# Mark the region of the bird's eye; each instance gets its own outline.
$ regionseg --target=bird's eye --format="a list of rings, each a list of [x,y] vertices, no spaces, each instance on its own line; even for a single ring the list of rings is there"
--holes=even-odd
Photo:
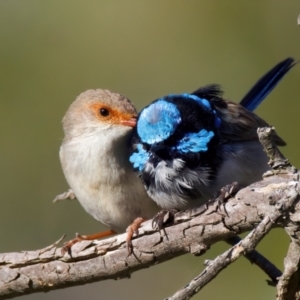
[[[110,116],[109,115],[110,113],[108,109],[104,108],[100,108],[99,111],[100,115],[104,117]]]

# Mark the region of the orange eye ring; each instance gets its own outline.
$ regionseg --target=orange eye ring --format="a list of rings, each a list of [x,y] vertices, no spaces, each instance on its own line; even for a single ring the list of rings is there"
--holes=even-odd
[[[131,113],[122,112],[116,109],[112,108],[104,103],[95,103],[89,106],[96,118],[103,122],[114,124],[122,125],[131,127],[135,127],[136,123],[136,116]]]

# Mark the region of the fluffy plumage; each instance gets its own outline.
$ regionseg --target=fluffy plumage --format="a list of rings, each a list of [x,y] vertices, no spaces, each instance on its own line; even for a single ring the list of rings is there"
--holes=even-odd
[[[89,90],[81,94],[71,105],[63,119],[64,139],[60,149],[60,159],[65,176],[76,197],[87,212],[100,222],[117,232],[122,232],[138,217],[149,219],[158,211],[158,207],[148,196],[141,181],[137,180],[132,168],[128,160],[129,154],[129,140],[132,129],[136,122],[136,110],[130,101],[122,95],[105,90]]]
[[[184,209],[198,205],[206,201],[222,187],[235,181],[242,185],[247,185],[261,179],[262,174],[268,169],[267,158],[257,137],[257,127],[268,126],[265,121],[252,112],[270,92],[282,78],[295,64],[293,58],[288,58],[277,65],[261,78],[242,100],[240,105],[223,99],[221,88],[217,85],[209,85],[199,89],[190,94],[169,95],[156,100],[142,110],[138,118],[137,126],[132,138],[132,153],[130,157],[130,161],[142,180],[149,196],[162,208],[171,209]],[[284,141],[276,135],[276,144],[285,145]]]

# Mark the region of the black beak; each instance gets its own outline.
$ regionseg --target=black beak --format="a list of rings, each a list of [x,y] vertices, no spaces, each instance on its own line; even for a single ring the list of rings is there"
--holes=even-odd
[[[156,144],[152,144],[150,148],[151,151],[154,152],[158,152],[166,148],[166,146],[161,143],[154,143]]]

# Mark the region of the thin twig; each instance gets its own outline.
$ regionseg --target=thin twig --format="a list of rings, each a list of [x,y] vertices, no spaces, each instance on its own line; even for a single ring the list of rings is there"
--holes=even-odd
[[[298,193],[296,189],[298,184],[296,182],[287,193],[287,195],[278,201],[275,205],[277,209],[271,214],[264,217],[264,218],[255,229],[251,232],[240,242],[222,254],[212,261],[207,261],[207,267],[202,271],[200,275],[195,278],[186,286],[167,299],[168,300],[187,300],[197,293],[208,283],[220,273],[226,267],[244,254],[254,250],[257,245],[266,234],[271,230],[274,223],[277,219],[281,217],[284,210],[289,210],[297,198]]]

